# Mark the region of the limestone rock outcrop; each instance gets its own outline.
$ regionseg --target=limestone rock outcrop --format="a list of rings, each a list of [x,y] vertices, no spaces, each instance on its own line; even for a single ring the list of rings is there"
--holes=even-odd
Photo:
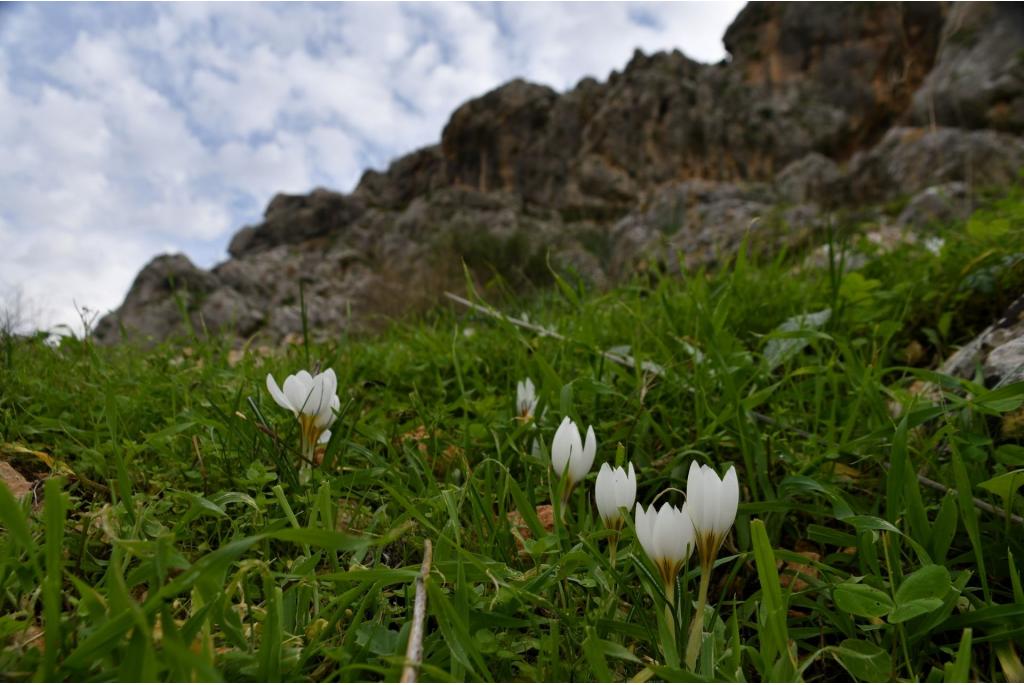
[[[602,82],[587,77],[566,93],[517,79],[462,105],[452,115],[437,143],[394,160],[386,171],[368,170],[351,194],[318,188],[307,195],[276,195],[259,224],[242,228],[229,243],[230,259],[208,271],[197,269],[183,257],[159,257],[141,272],[122,306],[101,321],[95,335],[106,343],[129,337],[162,339],[184,330],[186,315],[194,330],[224,330],[276,340],[301,330],[300,285],[311,329],[322,335],[372,329],[378,322],[435,305],[443,291],[464,286],[463,262],[482,284],[497,274],[515,289],[545,284],[553,269],[571,272],[600,288],[652,265],[670,270],[714,264],[731,254],[748,236],[759,245],[795,245],[821,238],[830,210],[907,196],[919,210],[891,220],[906,225],[932,220],[946,210],[923,194],[933,187],[955,190],[956,204],[943,215],[955,216],[978,186],[1017,183],[1024,158],[1021,69],[1021,9],[1016,5],[921,3],[752,3],[742,10],[723,37],[730,59],[712,65],[697,63],[677,51],[645,55],[638,51],[623,69]]]

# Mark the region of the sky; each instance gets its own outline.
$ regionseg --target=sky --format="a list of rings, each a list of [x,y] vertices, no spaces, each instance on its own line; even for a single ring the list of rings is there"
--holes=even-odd
[[[322,3],[0,4],[0,309],[18,303],[28,325],[50,329],[63,324],[80,333],[82,308],[102,314],[120,305],[137,272],[157,254],[181,252],[206,269],[224,260],[231,236],[244,225],[257,223],[276,192],[305,193],[319,186],[350,192],[366,168],[384,170],[392,159],[439,140],[441,130],[455,107],[517,76],[566,91],[587,75],[604,80],[612,70],[623,68],[637,47],[646,53],[677,48],[696,61],[717,62],[726,57],[720,37],[744,3]]]

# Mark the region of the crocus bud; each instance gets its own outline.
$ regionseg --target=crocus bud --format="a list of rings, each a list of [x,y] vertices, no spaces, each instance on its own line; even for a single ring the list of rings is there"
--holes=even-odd
[[[688,504],[684,504],[682,508],[677,508],[665,502],[658,511],[653,504],[645,511],[642,505],[636,504],[635,525],[637,537],[645,552],[658,568],[666,584],[672,582],[680,569],[692,552],[694,545],[694,528],[688,510]]]
[[[595,499],[599,514],[607,527],[618,529],[622,524],[622,516],[621,509],[632,510],[635,501],[637,484],[634,468],[631,461],[628,466],[628,474],[622,467],[612,468],[607,463],[603,463],[598,474],[595,489]]]
[[[699,466],[695,460],[691,465],[687,480],[687,503],[695,532],[697,548],[704,566],[710,566],[716,557],[720,547],[734,523],[738,508],[739,490],[735,467],[730,467],[724,478],[720,479],[716,472],[706,465]]]
[[[535,390],[535,386],[529,377],[524,380],[517,383],[517,414],[520,419],[525,420],[532,418],[538,401]]]
[[[588,427],[586,443],[582,441],[579,430],[574,422],[566,416],[552,439],[551,450],[552,465],[556,474],[561,475],[567,472],[570,486],[580,481],[589,471],[595,458],[597,445],[595,436],[592,426]]]

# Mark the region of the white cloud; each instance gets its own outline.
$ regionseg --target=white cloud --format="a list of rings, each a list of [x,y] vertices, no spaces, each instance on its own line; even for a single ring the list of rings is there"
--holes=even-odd
[[[621,69],[637,46],[648,52],[679,47],[690,56],[712,62],[723,55],[720,36],[741,3],[318,4],[170,3],[166,4],[8,5],[0,25],[0,137],[6,144],[0,159],[0,287],[23,286],[26,297],[43,308],[42,326],[76,321],[72,300],[102,311],[118,305],[137,271],[158,251],[186,246],[202,262],[223,251],[235,229],[257,220],[274,192],[305,192],[317,184],[350,191],[367,164],[384,168],[392,158],[436,141],[451,112],[464,101],[519,76],[566,90],[587,74],[604,79],[611,69]]]

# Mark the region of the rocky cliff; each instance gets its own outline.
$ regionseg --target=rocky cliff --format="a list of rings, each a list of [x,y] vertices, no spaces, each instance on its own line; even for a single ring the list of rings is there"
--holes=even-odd
[[[739,14],[723,38],[730,58],[715,66],[694,62],[680,53],[636,54],[622,72],[613,72],[605,83],[586,78],[565,94],[517,79],[461,106],[452,114],[439,143],[395,160],[385,172],[367,171],[351,195],[318,188],[308,195],[278,195],[269,203],[262,223],[242,228],[229,243],[230,259],[206,272],[181,255],[156,257],[137,277],[123,305],[100,322],[95,335],[110,343],[129,335],[161,339],[183,330],[182,304],[198,330],[226,330],[276,339],[300,330],[299,286],[302,282],[310,327],[315,331],[365,330],[381,320],[435,304],[443,290],[463,284],[463,260],[480,280],[496,272],[514,287],[544,284],[553,269],[574,272],[598,288],[654,263],[670,270],[716,263],[748,236],[762,244],[787,245],[815,239],[831,210],[909,198],[904,214],[878,220],[909,224],[958,213],[974,188],[1019,182],[1024,152],[1024,6],[995,3],[753,3]]]

